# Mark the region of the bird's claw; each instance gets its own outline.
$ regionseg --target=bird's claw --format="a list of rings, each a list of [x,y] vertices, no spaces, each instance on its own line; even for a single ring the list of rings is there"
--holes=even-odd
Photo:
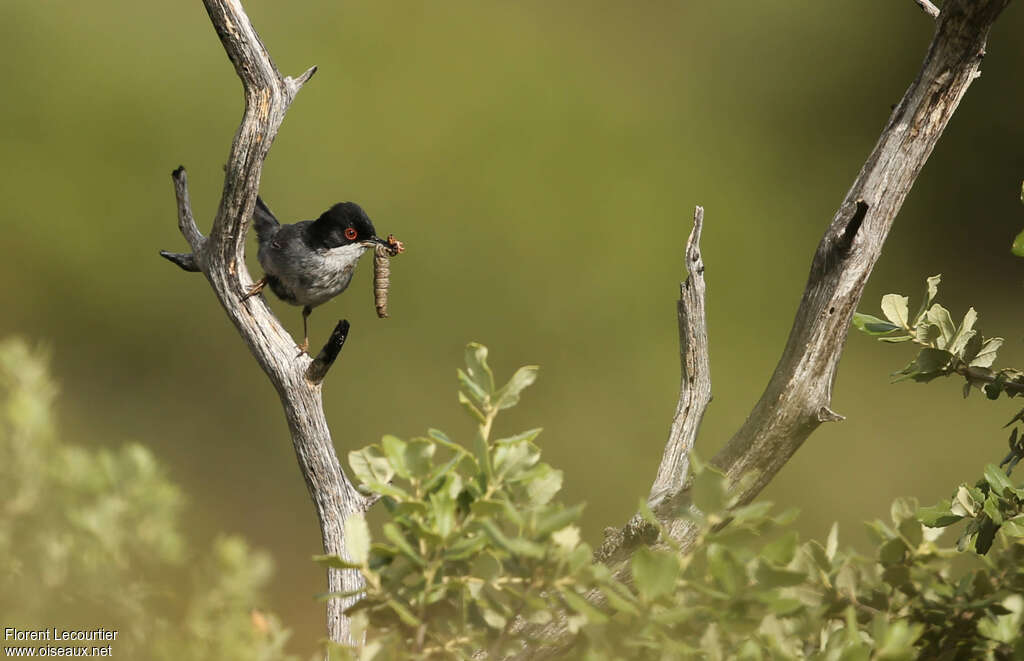
[[[252,284],[245,292],[241,300],[244,301],[260,293],[267,284],[267,279],[265,275],[264,277]]]

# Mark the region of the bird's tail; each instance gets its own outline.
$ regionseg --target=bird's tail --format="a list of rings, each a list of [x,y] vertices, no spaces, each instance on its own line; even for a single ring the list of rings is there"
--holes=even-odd
[[[269,238],[276,230],[280,223],[258,195],[256,202],[253,219],[253,224],[258,237],[264,237]]]

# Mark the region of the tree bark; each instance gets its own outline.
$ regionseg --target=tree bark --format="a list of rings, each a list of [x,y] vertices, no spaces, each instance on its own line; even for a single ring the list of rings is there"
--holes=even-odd
[[[898,211],[971,82],[978,77],[990,29],[1010,0],[949,0],[938,13],[935,33],[919,73],[891,115],[879,139],[827,229],[814,255],[807,283],[784,352],[764,392],[743,425],[712,461],[729,479],[739,505],[752,502],[820,424],[844,419],[831,409],[832,386],[853,315]],[[703,303],[703,276],[695,280],[692,268],[679,305],[682,363],[682,388],[670,435],[649,501],[653,511],[684,551],[694,543],[697,531],[691,522],[679,516],[680,506],[685,507],[687,456],[711,392],[706,357],[690,359],[689,349],[702,345]],[[630,581],[626,560],[637,545],[655,543],[658,532],[638,515],[620,529],[609,529],[596,557],[611,566],[621,580]],[[564,621],[554,621],[538,633],[549,644],[514,657],[534,659],[552,658],[573,641]],[[604,599],[597,591],[586,598],[595,604]],[[695,240],[692,234],[687,252],[688,268]]]
[[[685,250],[685,259],[688,277],[680,286],[680,298],[677,305],[680,349],[681,379],[679,399],[662,459],[648,498],[649,507],[655,508],[666,498],[674,496],[684,487],[689,465],[689,455],[695,442],[704,413],[712,398],[705,303],[704,263],[699,246],[705,210],[698,205],[695,211],[693,228]]]
[[[294,341],[272,313],[263,297],[246,295],[253,282],[244,262],[245,237],[253,214],[263,164],[287,110],[304,83],[316,72],[315,66],[296,78],[282,77],[256,33],[239,0],[204,0],[210,19],[244,87],[245,113],[233,141],[226,167],[222,197],[209,237],[202,236],[192,215],[184,167],[173,172],[178,206],[179,228],[192,249],[192,253],[160,253],[185,270],[202,272],[247,346],[276,389],[283,406],[296,455],[319,518],[325,553],[345,556],[344,527],[347,517],[365,512],[371,503],[346,477],[337,458],[322,406],[322,381],[340,351],[348,331],[348,323],[342,320],[316,360],[298,351]],[[327,633],[331,642],[354,643],[344,610],[356,597],[332,598],[327,601]],[[351,593],[363,588],[358,572],[329,569],[327,590],[333,593]]]

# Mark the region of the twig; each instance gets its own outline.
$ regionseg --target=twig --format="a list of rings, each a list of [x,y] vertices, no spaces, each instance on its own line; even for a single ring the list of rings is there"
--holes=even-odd
[[[891,115],[878,142],[862,168],[816,251],[809,277],[784,353],[765,391],[744,424],[712,461],[727,474],[740,504],[747,504],[770,482],[820,423],[840,417],[831,410],[832,388],[851,319],[891,227],[912,186],[972,81],[976,79],[990,29],[1010,0],[949,0],[939,16],[936,32],[919,74]],[[667,522],[673,537],[685,548],[695,540],[695,528],[683,519]]]
[[[209,237],[202,237],[191,213],[185,170],[179,167],[173,174],[178,205],[179,228],[192,249],[192,254],[161,251],[161,255],[185,269],[203,271],[229,318],[276,389],[283,406],[296,455],[319,518],[325,553],[347,556],[344,541],[344,523],[349,516],[365,512],[373,501],[357,491],[341,469],[323,411],[321,382],[343,346],[348,323],[341,322],[316,362],[304,354],[296,355],[294,343],[262,298],[245,296],[252,283],[244,261],[245,237],[253,214],[262,166],[287,110],[294,97],[316,70],[314,66],[296,79],[281,77],[238,0],[203,0],[211,21],[244,86],[245,113],[233,142],[225,173],[223,193]],[[357,597],[328,599],[327,628],[330,641],[353,644],[349,623],[343,612]],[[328,569],[328,593],[357,595],[363,584],[357,571]]]
[[[891,115],[875,147],[862,168],[819,245],[787,345],[766,390],[742,427],[712,460],[730,478],[734,495],[741,504],[748,503],[765,487],[820,424],[838,416],[830,409],[832,386],[851,320],[892,224],[911,187],[971,82],[976,78],[990,29],[1010,0],[948,0],[939,16],[936,31],[919,74]],[[533,660],[551,658],[565,651],[574,638],[564,623],[557,621],[528,633],[531,638],[545,640],[543,647],[534,646],[510,658]],[[619,533],[613,530],[597,556],[612,564],[618,578],[629,581],[628,563],[619,563],[630,544],[636,544],[643,532],[631,521]],[[655,511],[678,546],[685,552],[697,538],[696,526],[664,505]],[[598,604],[604,597],[596,590],[586,598]]]
[[[938,18],[940,14],[940,10],[932,3],[927,0],[914,0],[924,12],[933,18]]]
[[[705,411],[712,398],[705,305],[704,263],[700,251],[700,240],[704,215],[704,207],[696,206],[693,227],[686,247],[685,258],[688,277],[680,286],[680,298],[677,304],[681,371],[680,393],[669,436],[657,474],[648,498],[649,505],[653,508],[666,497],[671,497],[683,488],[688,470],[689,457]]]

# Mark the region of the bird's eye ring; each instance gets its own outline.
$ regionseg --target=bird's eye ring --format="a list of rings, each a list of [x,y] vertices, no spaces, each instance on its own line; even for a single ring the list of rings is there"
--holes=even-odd
[[[354,240],[358,237],[358,233],[356,229],[350,227],[345,229],[344,234],[345,238],[349,240]]]

